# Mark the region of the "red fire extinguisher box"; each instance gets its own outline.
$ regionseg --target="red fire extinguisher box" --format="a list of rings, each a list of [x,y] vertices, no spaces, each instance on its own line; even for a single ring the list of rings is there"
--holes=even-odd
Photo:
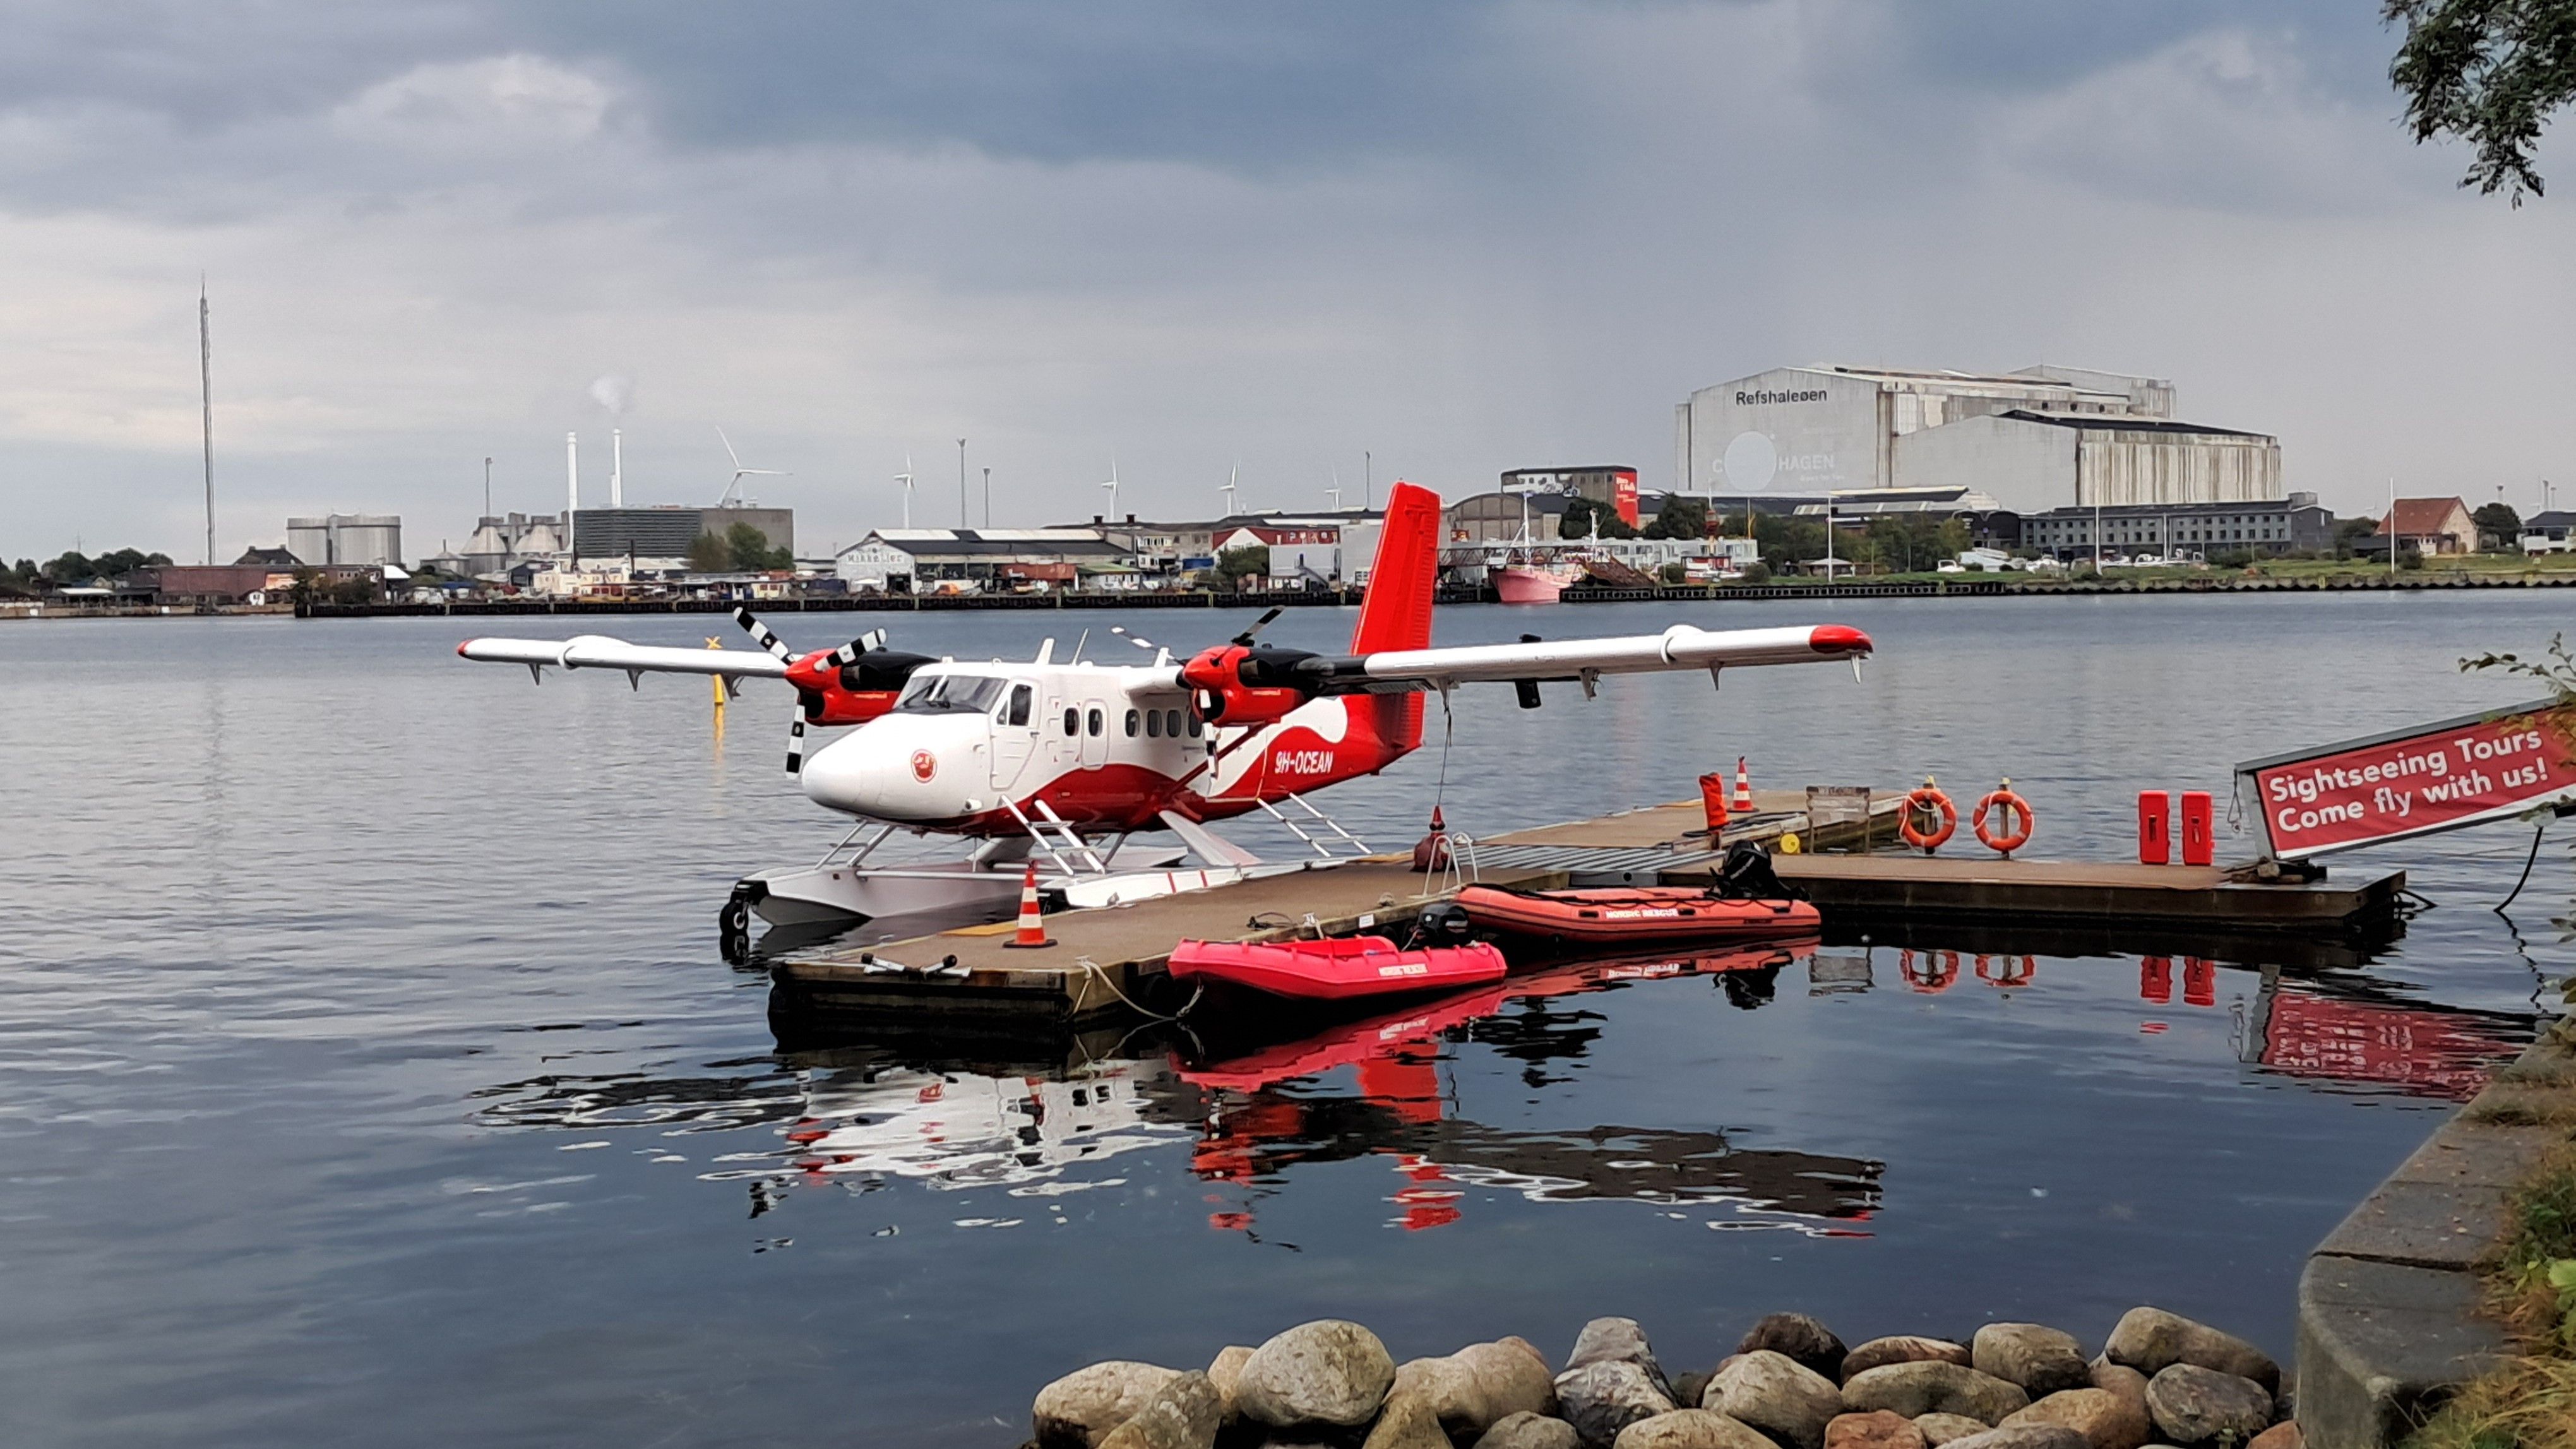
[[[2171,858],[2170,826],[2171,822],[2170,796],[2165,791],[2141,791],[2138,797],[2138,859],[2141,864],[2167,865]]]
[[[2210,866],[2214,861],[2213,812],[2212,795],[2203,791],[2185,791],[2181,798],[2182,831],[2181,838],[2182,863],[2187,866]]]

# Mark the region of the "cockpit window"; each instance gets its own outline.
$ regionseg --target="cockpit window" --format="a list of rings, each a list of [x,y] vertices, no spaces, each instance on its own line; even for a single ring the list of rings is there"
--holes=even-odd
[[[982,712],[991,708],[1006,688],[1006,680],[993,677],[943,673],[929,676],[915,675],[894,706],[898,712],[930,713],[949,712]]]
[[[1007,714],[1007,723],[1014,726],[1027,726],[1030,722],[1033,694],[1032,686],[1024,683],[1013,687]]]

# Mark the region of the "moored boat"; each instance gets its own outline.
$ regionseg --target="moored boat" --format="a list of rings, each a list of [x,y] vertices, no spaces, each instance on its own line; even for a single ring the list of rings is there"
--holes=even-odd
[[[1820,918],[1814,905],[1790,899],[1724,899],[1705,889],[1685,887],[1628,887],[1539,891],[1516,891],[1472,884],[1459,893],[1458,902],[1478,928],[1525,937],[1585,944],[1695,940],[1717,941],[1808,934],[1818,930]]]
[[[1508,968],[1501,951],[1485,942],[1420,949],[1401,949],[1387,937],[1370,935],[1341,939],[1262,942],[1178,941],[1168,961],[1169,973],[1175,981],[1216,981],[1275,996],[1306,1001],[1337,1001],[1452,989],[1500,980]]]
[[[1506,604],[1544,604],[1558,602],[1564,589],[1583,576],[1581,568],[1568,565],[1509,564],[1493,571],[1492,576],[1499,601]]]

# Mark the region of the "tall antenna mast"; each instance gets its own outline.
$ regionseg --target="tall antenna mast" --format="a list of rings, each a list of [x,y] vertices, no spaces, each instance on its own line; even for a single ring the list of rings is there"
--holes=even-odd
[[[210,566],[214,563],[215,541],[214,498],[212,475],[210,314],[205,279],[201,272],[200,323],[201,365],[201,403],[203,430],[203,458],[206,523],[204,563]]]

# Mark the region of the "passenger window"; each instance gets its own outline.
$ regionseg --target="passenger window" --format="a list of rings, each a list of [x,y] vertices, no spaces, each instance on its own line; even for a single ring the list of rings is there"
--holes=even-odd
[[[1079,731],[1079,718],[1078,711],[1073,708],[1067,708],[1063,714],[1063,731],[1065,736],[1069,738],[1076,736]]]
[[[1096,738],[1104,733],[1104,715],[1101,709],[1094,707],[1087,711],[1087,732]]]
[[[1030,722],[1033,698],[1033,688],[1026,684],[1014,686],[1009,703],[1008,723],[1014,726],[1026,726]]]
[[[1178,737],[1181,732],[1181,716],[1179,710],[1166,710],[1165,715],[1165,733],[1173,737]]]
[[[1148,711],[1145,715],[1145,732],[1149,738],[1161,736],[1161,713],[1157,711]]]
[[[1190,738],[1198,738],[1202,735],[1204,727],[1203,722],[1199,716],[1193,711],[1187,718],[1187,732]]]
[[[1124,719],[1124,729],[1127,737],[1134,738],[1139,733],[1140,723],[1140,715],[1138,710],[1132,708],[1126,711]]]

